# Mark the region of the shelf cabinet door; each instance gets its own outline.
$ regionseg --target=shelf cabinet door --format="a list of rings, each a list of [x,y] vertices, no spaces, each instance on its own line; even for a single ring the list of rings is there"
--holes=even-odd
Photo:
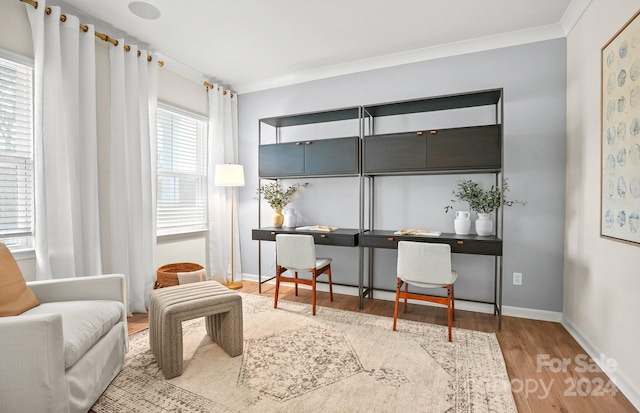
[[[259,176],[272,178],[294,176],[335,175],[359,174],[359,137],[347,137],[345,138],[337,138],[295,142],[261,145],[259,149]]]
[[[421,132],[403,133],[368,136],[364,138],[364,173],[382,173],[425,170],[427,166],[427,137]]]
[[[304,142],[304,171],[306,175],[358,174],[359,144],[359,137],[347,137],[345,138],[340,138],[316,140]]]
[[[427,132],[427,170],[476,170],[480,169],[497,170],[501,169],[501,125],[487,125],[470,127],[446,129]]]
[[[279,177],[304,175],[304,145],[299,142],[261,145],[259,148],[259,177]]]

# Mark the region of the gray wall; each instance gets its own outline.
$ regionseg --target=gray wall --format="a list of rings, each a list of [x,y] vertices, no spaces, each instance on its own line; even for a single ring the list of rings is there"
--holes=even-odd
[[[257,241],[251,241],[251,229],[258,226],[257,208],[258,118],[495,88],[504,88],[505,175],[511,186],[510,198],[527,201],[526,206],[506,208],[504,214],[504,305],[562,312],[565,155],[566,40],[559,39],[364,72],[247,94],[239,95],[239,160],[245,165],[246,183],[239,196],[240,232],[243,272],[247,275],[257,275]],[[450,204],[451,194],[459,179],[470,178],[490,184],[494,175],[376,177],[376,229],[421,228],[453,233],[453,213],[444,213],[444,206]],[[299,181],[310,183],[292,205],[299,211],[299,224],[321,224],[358,228],[358,178],[330,178]],[[459,273],[456,290],[457,297],[484,300],[491,299],[493,258],[455,254],[452,263]],[[493,115],[485,110],[474,109],[382,120],[376,124],[376,132],[438,128],[468,123],[490,123]],[[335,282],[357,283],[358,248],[318,247],[318,254],[333,257]],[[358,135],[356,122],[341,122],[336,124],[284,130],[283,140]],[[396,252],[392,250],[375,250],[375,287],[394,289]],[[274,272],[273,246],[263,242],[263,275]],[[262,209],[262,226],[270,225],[270,209],[265,202]],[[523,272],[523,286],[512,286],[512,272]],[[273,142],[273,132],[263,128],[263,143]]]

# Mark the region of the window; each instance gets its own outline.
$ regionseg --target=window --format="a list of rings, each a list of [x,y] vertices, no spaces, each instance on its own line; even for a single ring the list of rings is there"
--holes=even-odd
[[[158,108],[157,126],[157,226],[159,235],[206,229],[207,215],[207,120],[203,117],[188,113],[172,108],[164,106]]]
[[[32,88],[32,67],[25,65],[0,57],[0,238],[8,247],[14,249],[29,247],[32,232],[34,188],[33,181],[33,117]]]

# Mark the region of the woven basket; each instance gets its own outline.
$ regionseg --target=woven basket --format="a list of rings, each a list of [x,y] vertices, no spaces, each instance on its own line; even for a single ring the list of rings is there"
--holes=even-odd
[[[179,283],[177,273],[188,273],[203,270],[204,267],[195,263],[183,262],[181,263],[175,263],[163,265],[157,269],[157,276],[154,289],[178,285]]]

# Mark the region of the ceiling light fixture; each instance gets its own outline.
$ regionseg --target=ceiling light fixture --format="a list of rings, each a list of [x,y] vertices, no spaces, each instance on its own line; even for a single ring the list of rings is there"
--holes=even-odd
[[[150,20],[155,20],[159,18],[161,14],[160,10],[151,4],[143,1],[133,1],[129,3],[128,7],[131,12],[137,16],[143,19]]]

